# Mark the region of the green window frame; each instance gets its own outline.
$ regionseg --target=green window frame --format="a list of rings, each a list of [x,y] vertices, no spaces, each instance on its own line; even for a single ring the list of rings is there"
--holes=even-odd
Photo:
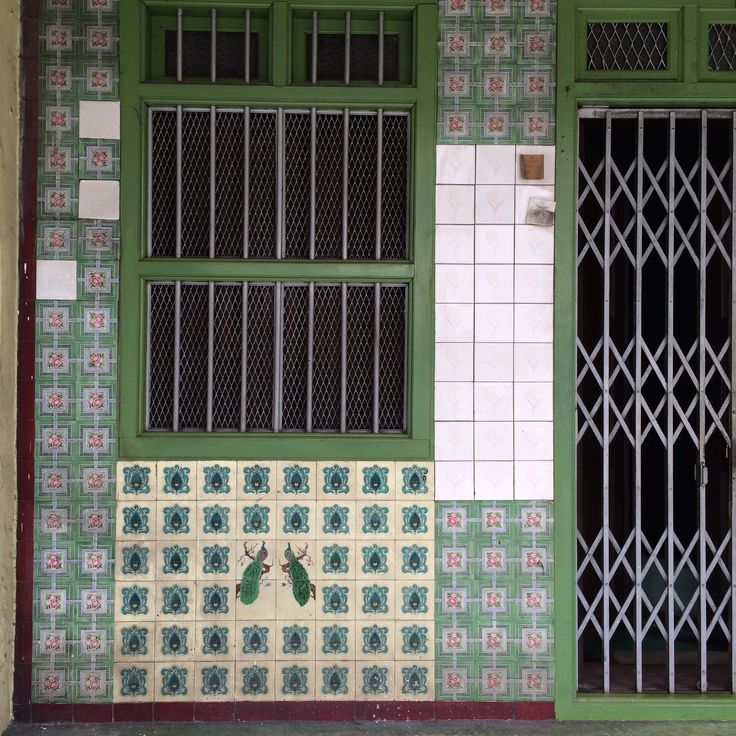
[[[121,0],[121,277],[119,365],[120,407],[120,458],[180,457],[187,459],[227,457],[318,459],[327,457],[409,459],[431,459],[433,447],[433,254],[437,7],[435,0],[369,2],[358,0],[345,4],[319,0],[307,4],[287,1],[235,3],[230,0],[172,2],[168,0]],[[244,260],[152,258],[147,256],[147,146],[148,108],[173,105],[208,107],[312,108],[405,111],[411,112],[409,258],[397,261]],[[154,281],[190,281],[194,280],[288,282],[402,283],[407,285],[407,331],[406,432],[393,434],[154,432],[145,431],[146,319],[147,283]],[[404,62],[399,83],[342,85],[334,83],[306,83],[293,60],[299,17],[315,10],[327,17],[349,11],[359,19],[385,11],[387,33],[395,31],[410,37],[413,54],[408,78]],[[269,38],[258,49],[267,49],[264,69],[256,83],[212,83],[204,80],[178,82],[162,77],[163,57],[155,41],[180,7],[193,16],[196,9],[215,9],[225,17],[251,9],[253,18],[263,19]]]

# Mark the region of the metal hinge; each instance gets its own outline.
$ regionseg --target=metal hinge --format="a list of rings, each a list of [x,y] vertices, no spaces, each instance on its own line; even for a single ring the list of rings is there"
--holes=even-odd
[[[703,486],[707,485],[708,481],[708,470],[707,466],[705,462],[702,462],[695,465],[695,478],[697,486]]]

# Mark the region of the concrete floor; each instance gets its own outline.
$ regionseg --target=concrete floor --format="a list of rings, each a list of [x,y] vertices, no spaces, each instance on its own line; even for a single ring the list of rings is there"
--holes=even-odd
[[[211,723],[207,724],[183,723],[83,725],[79,724],[61,725],[15,725],[6,730],[4,736],[174,736],[237,736],[363,736],[391,736],[404,734],[417,736],[735,736],[736,724],[699,722],[681,723],[659,722],[623,722],[491,721],[374,722],[340,723],[278,721],[280,722],[231,724]]]

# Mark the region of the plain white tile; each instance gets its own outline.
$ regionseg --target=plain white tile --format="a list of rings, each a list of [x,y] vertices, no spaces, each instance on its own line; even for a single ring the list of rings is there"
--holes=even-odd
[[[475,224],[514,224],[514,185],[478,185],[475,189]]]
[[[440,461],[473,461],[473,422],[448,422],[436,421],[435,426],[435,460]]]
[[[475,255],[474,250],[474,227],[470,225],[437,225],[435,231],[435,263],[453,264],[460,263],[470,264],[474,262]]]
[[[487,265],[475,265],[475,303],[514,303],[514,266],[505,264],[489,264]]]
[[[473,500],[473,482],[474,468],[472,462],[458,462],[436,461],[434,465],[435,481],[435,500]]]
[[[513,304],[476,304],[475,309],[475,342],[513,342],[514,337],[513,330]]]
[[[474,224],[474,185],[436,185],[436,224]]]
[[[119,202],[120,198],[119,181],[111,180],[80,180],[79,186],[78,218],[84,219],[119,220]]]
[[[512,461],[514,457],[514,439],[513,422],[475,422],[475,461]]]
[[[516,303],[515,310],[514,328],[515,332],[515,340],[519,342],[552,342],[553,336],[553,304],[520,304]]]
[[[520,145],[516,147],[517,161],[518,163],[516,184],[554,185],[555,181],[555,146],[543,145]],[[540,154],[544,156],[544,177],[540,180],[527,180],[522,177],[520,160],[521,154]]]
[[[513,343],[476,343],[475,348],[475,366],[474,381],[513,381]]]
[[[514,426],[514,460],[553,460],[553,421],[543,422],[527,422],[515,421]]]
[[[435,382],[435,421],[473,421],[473,382]]]
[[[515,500],[552,500],[554,495],[553,488],[553,463],[549,461],[516,461],[514,465],[515,487]]]
[[[514,267],[514,297],[516,302],[539,303],[553,304],[554,292],[554,269],[553,265],[521,264]]]
[[[36,300],[75,300],[77,296],[77,260],[36,260]]]
[[[474,336],[473,326],[474,308],[473,304],[456,304],[438,303],[435,307],[435,342],[473,342]]]
[[[475,500],[514,500],[514,462],[502,461],[484,461],[475,463]]]
[[[79,105],[79,138],[106,139],[116,140],[120,138],[120,101],[92,101],[80,100]]]
[[[515,421],[553,421],[553,382],[545,382],[530,383],[517,381],[514,385],[514,401],[513,408]]]
[[[545,264],[554,264],[554,228],[532,226],[534,225],[519,225],[515,227],[514,240],[514,254],[516,263]]]
[[[515,150],[515,145],[478,145],[476,149],[476,184],[514,184],[516,167]]]
[[[553,381],[553,345],[549,343],[519,343],[514,344],[514,376],[516,381]]]
[[[475,263],[513,263],[514,259],[515,239],[514,227],[510,225],[476,225],[475,230]]]
[[[472,343],[436,343],[435,348],[435,381],[473,381],[473,357],[474,347]]]
[[[438,264],[435,269],[435,294],[437,303],[473,303],[474,297],[474,266],[467,264]]]
[[[532,198],[551,200],[555,198],[554,187],[544,186],[525,186],[515,186],[515,222],[520,225],[525,224],[529,201]],[[552,227],[542,228],[553,231]]]
[[[510,382],[475,382],[474,387],[474,421],[510,421],[514,419],[514,384]]]
[[[437,164],[436,177],[437,184],[475,184],[475,145],[437,145],[436,150],[436,160]]]

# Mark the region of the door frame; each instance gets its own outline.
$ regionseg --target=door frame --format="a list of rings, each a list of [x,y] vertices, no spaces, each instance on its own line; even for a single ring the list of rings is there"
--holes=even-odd
[[[577,664],[576,627],[576,378],[577,374],[576,325],[576,228],[578,107],[587,106],[681,108],[736,108],[733,74],[704,73],[698,58],[707,51],[707,34],[702,33],[704,19],[713,18],[713,10],[720,11],[719,16],[736,23],[736,9],[723,0],[617,0],[620,20],[639,20],[635,13],[649,10],[652,17],[677,23],[678,48],[672,53],[673,80],[643,75],[638,78],[601,72],[599,79],[580,78],[576,48],[584,50],[584,45],[569,42],[573,32],[577,41],[583,20],[600,9],[608,21],[613,18],[608,0],[579,0],[558,3],[558,37],[565,40],[558,45],[556,175],[557,216],[555,230],[554,331],[554,420],[555,578],[555,708],[557,719],[604,720],[736,720],[736,696],[729,694],[578,694],[574,683]]]

